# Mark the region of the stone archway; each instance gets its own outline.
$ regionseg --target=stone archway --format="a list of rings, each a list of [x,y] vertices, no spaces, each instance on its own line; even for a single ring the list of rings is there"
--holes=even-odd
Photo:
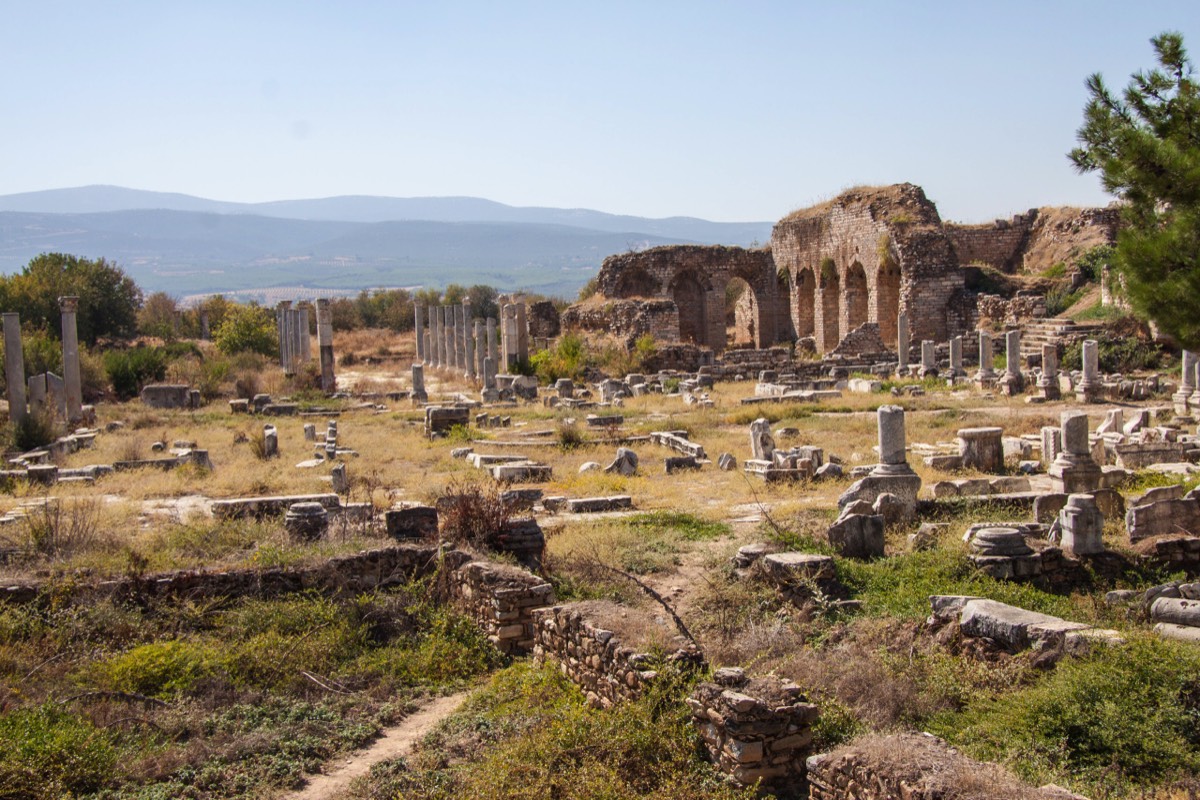
[[[632,297],[654,297],[659,295],[661,287],[658,281],[643,268],[639,266],[624,273],[620,276],[614,296],[623,298]]]
[[[860,262],[854,261],[847,270],[842,290],[843,318],[843,325],[840,332],[843,338],[861,325],[868,321],[868,306],[869,294],[865,271]]]
[[[901,281],[901,269],[891,258],[883,258],[876,274],[875,287],[872,304],[883,342],[890,347],[897,346],[897,330],[899,310]]]
[[[832,351],[840,341],[839,312],[841,283],[835,262],[830,258],[825,258],[821,264],[819,283],[819,308],[820,314],[815,325],[817,333],[819,351],[825,353]]]
[[[816,283],[813,270],[806,268],[799,271],[795,276],[792,290],[793,310],[792,315],[795,333],[798,338],[813,336],[815,331],[816,297]]]
[[[746,345],[759,346],[761,334],[760,315],[760,305],[752,286],[742,278],[735,276],[727,283],[725,293],[725,316],[726,346]]]
[[[670,284],[671,295],[678,309],[680,340],[701,345],[710,345],[707,340],[709,323],[706,304],[707,300],[707,291],[699,276],[693,271],[688,270],[677,274]]]

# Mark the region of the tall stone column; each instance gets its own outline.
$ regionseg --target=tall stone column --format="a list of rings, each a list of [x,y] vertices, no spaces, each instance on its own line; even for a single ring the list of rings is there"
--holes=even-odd
[[[1184,349],[1181,354],[1182,367],[1181,372],[1181,380],[1179,388],[1172,398],[1176,414],[1183,416],[1188,416],[1190,410],[1190,398],[1197,387],[1195,382],[1197,361],[1195,353]]]
[[[1200,410],[1200,380],[1194,380],[1195,386],[1194,390],[1189,399],[1188,406],[1194,411]],[[1195,378],[1200,379],[1200,358],[1195,358]]]
[[[443,359],[443,367],[450,368],[454,368],[455,357],[453,341],[454,315],[451,307],[443,306],[441,310],[443,321],[442,337]]]
[[[415,339],[416,359],[423,364],[427,363],[423,330],[424,324],[424,308],[418,304],[414,304],[414,327]]]
[[[3,331],[5,350],[5,365],[7,380],[7,395],[9,403],[11,421],[15,424],[22,422],[27,414],[25,375],[19,316],[18,312],[6,312],[1,315],[3,320]]]
[[[483,373],[483,364],[487,354],[486,336],[483,321],[477,318],[473,321],[474,329],[475,353],[475,364],[476,374],[482,378]]]
[[[469,300],[464,300],[462,305],[464,320],[463,336],[464,342],[464,354],[465,368],[464,373],[467,378],[474,379],[476,375],[475,362],[475,344],[472,332],[471,304]]]
[[[82,419],[82,395],[77,330],[78,297],[72,296],[58,297],[62,319],[62,336],[64,380],[64,388],[67,411],[67,420],[72,425]]]
[[[436,368],[442,366],[442,306],[433,306],[430,310],[430,333],[433,355],[433,367]]]
[[[1085,340],[1082,345],[1082,377],[1076,389],[1077,399],[1086,402],[1097,402],[1100,398],[1103,387],[1099,374],[1098,363],[1098,346],[1096,340]]]
[[[962,336],[956,336],[950,339],[950,378],[953,380],[964,375],[962,356]]]
[[[297,309],[297,336],[299,347],[299,356],[301,363],[307,363],[312,360],[311,345],[311,338],[309,332],[309,308],[306,306]]]
[[[455,368],[460,371],[465,371],[465,356],[466,352],[465,339],[465,332],[466,308],[461,304],[454,305],[455,327],[455,351],[456,355],[455,364]]]
[[[321,387],[323,392],[330,393],[336,391],[336,381],[334,367],[333,335],[331,313],[328,299],[321,298],[316,300],[316,306],[318,345],[321,371]]]
[[[919,374],[923,378],[937,375],[935,344],[932,340],[923,340],[921,347],[921,360]]]
[[[979,369],[975,377],[975,381],[980,384],[980,388],[989,388],[995,384],[997,375],[994,369],[993,354],[993,345],[990,333],[981,329],[978,333],[979,341]]]
[[[280,365],[284,370],[286,374],[291,374],[292,368],[293,354],[291,350],[292,345],[290,312],[291,308],[291,301],[284,301],[278,302],[276,311],[280,354]]]
[[[510,355],[515,352],[515,344],[512,340],[512,326],[508,323],[515,311],[511,304],[506,303],[501,307],[500,326],[500,344],[501,356],[497,364],[497,368],[509,373]]]
[[[1058,380],[1058,360],[1057,345],[1050,343],[1042,344],[1042,371],[1037,384],[1042,397],[1047,400],[1059,400],[1061,396]]]
[[[1002,394],[1009,396],[1020,394],[1024,389],[1024,378],[1020,370],[1020,330],[1010,330],[1005,333],[1006,351],[1006,366],[1004,375],[998,380],[998,386]]]
[[[485,357],[491,359],[494,366],[498,362],[497,341],[497,319],[489,317],[486,322],[487,351]]]
[[[515,304],[516,308],[515,317],[517,351],[516,356],[518,364],[523,364],[528,362],[529,354],[529,342],[527,318],[526,305],[524,301],[520,301]]]
[[[900,376],[907,376],[909,360],[909,352],[911,344],[908,316],[906,312],[902,312],[898,314],[897,329],[897,351],[898,359],[897,374]]]

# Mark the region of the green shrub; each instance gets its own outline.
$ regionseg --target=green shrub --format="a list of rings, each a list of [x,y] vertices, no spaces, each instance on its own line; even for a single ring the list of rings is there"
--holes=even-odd
[[[532,355],[529,360],[529,367],[542,384],[551,384],[562,378],[577,380],[582,378],[585,365],[585,342],[580,335],[568,332],[559,337],[552,348],[540,351]]]
[[[210,647],[186,641],[172,640],[141,645],[95,665],[91,676],[102,687],[109,690],[134,693],[166,699],[178,694],[188,694],[201,679],[213,674],[216,669],[216,655]]]
[[[993,697],[980,697],[961,714],[945,714],[934,720],[930,728],[985,760],[1004,760],[1022,776],[1036,782],[1056,781],[1091,795],[1107,797],[1142,790],[1183,773],[1200,771],[1200,654],[1190,645],[1138,637],[1125,645],[1100,647],[1087,657],[1061,660],[1055,670],[1033,686]]]
[[[146,383],[162,381],[165,377],[169,356],[164,348],[142,346],[128,350],[111,350],[105,353],[103,359],[105,372],[112,387],[119,399],[126,400],[136,397]]]
[[[224,354],[229,355],[244,352],[250,352],[268,356],[277,356],[279,347],[278,336],[275,318],[270,310],[256,305],[237,305],[230,308],[220,325],[214,333],[214,340],[218,349]]]
[[[118,752],[107,733],[53,704],[15,710],[0,717],[0,796],[6,800],[50,800],[54,798],[71,797],[101,789],[111,778],[116,767]]]
[[[55,440],[57,434],[53,416],[47,412],[37,413],[30,412],[21,420],[13,424],[13,444],[16,449],[25,452],[43,447]]]

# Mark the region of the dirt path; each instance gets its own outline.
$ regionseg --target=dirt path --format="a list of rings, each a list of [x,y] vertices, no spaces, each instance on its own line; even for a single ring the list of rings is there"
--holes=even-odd
[[[381,737],[370,746],[349,756],[347,760],[336,766],[332,766],[329,772],[312,776],[305,789],[282,796],[282,800],[334,800],[343,797],[354,779],[366,775],[374,764],[407,754],[417,742],[441,720],[451,714],[461,705],[468,693],[462,692],[454,695],[437,698],[403,720],[397,725],[384,731]]]

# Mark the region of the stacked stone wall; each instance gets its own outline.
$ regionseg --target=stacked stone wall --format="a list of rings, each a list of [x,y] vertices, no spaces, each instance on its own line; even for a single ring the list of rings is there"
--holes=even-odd
[[[615,633],[587,619],[587,604],[569,604],[534,610],[535,632],[534,656],[540,662],[550,659],[558,663],[562,672],[584,691],[590,703],[598,707],[609,707],[615,703],[638,698],[658,676],[652,656],[622,643]],[[678,663],[699,665],[702,661],[696,651],[681,647],[667,658]]]
[[[1016,215],[1009,220],[997,220],[991,223],[968,225],[946,223],[944,227],[956,250],[960,265],[975,264],[987,265],[1006,273],[1012,274],[1021,271],[1024,252],[1034,223],[1038,216],[1036,209],[1024,214]]]
[[[449,581],[448,592],[453,603],[476,622],[495,646],[505,654],[518,654],[530,652],[533,648],[535,636],[534,610],[551,604],[554,598],[552,586],[539,577],[521,569],[484,561],[470,561],[454,571]]]
[[[786,308],[786,288],[782,289],[770,250],[719,246],[675,245],[606,257],[597,278],[598,289],[604,297],[612,299],[671,299],[677,306],[679,318],[672,341],[680,339],[717,350],[725,349],[726,339],[725,295],[730,281],[740,279],[745,281],[754,297],[753,318],[745,321],[746,334],[752,327],[755,346],[768,346],[779,340],[776,322],[781,304]]]
[[[1007,326],[1018,326],[1030,321],[1045,318],[1047,313],[1045,297],[1041,295],[1020,295],[1010,298],[989,294],[980,294],[975,298],[978,326],[983,327],[1003,328]]]
[[[647,334],[653,337],[657,343],[674,343],[680,340],[679,310],[674,301],[661,299],[654,300],[625,299],[621,300],[595,300],[574,305],[565,310],[561,316],[561,327],[566,330],[584,331],[615,336],[628,348],[632,348],[638,339]]]
[[[924,734],[902,734],[891,736],[873,736],[826,754],[816,755],[807,760],[810,800],[942,800],[949,797],[972,800],[1086,800],[1056,787],[1035,788],[1023,783],[997,765],[978,762],[968,758],[934,737]]]
[[[804,785],[805,761],[813,740],[812,726],[818,716],[818,707],[806,701],[797,685],[772,676],[750,680],[739,668],[727,668],[716,671],[715,682],[700,683],[687,701],[709,757],[718,768],[742,785],[752,785],[760,781],[762,787],[785,791]]]

